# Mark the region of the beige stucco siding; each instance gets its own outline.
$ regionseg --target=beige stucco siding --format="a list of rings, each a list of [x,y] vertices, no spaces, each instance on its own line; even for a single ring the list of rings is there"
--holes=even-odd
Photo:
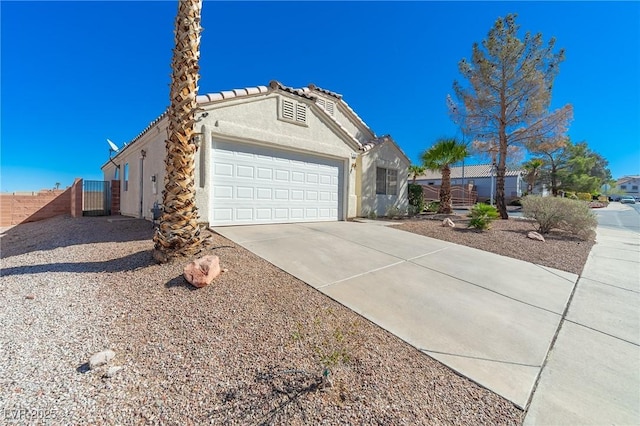
[[[133,144],[123,148],[113,161],[120,166],[119,177],[121,187],[120,204],[121,215],[140,217],[142,201],[142,218],[152,219],[151,210],[155,201],[162,204],[162,190],[164,186],[165,167],[164,163],[165,153],[165,142],[167,134],[166,127],[166,119],[163,119],[152,128]],[[114,179],[115,173],[115,166],[111,163],[107,163],[103,168],[104,180]],[[128,164],[129,173],[127,186],[124,182],[126,164]],[[144,149],[146,153],[143,161],[141,153]],[[150,178],[155,175],[155,185]]]
[[[342,204],[347,217],[354,217],[357,213],[357,206],[355,172],[350,166],[355,161],[350,157],[357,152],[346,140],[347,138],[338,135],[329,118],[323,116],[321,112],[317,111],[311,100],[307,102],[295,97],[289,97],[283,94],[269,94],[245,100],[231,101],[204,107],[206,115],[198,123],[203,134],[203,145],[210,152],[213,140],[256,144],[272,148],[314,155],[345,161],[345,178],[343,190],[345,197]],[[197,197],[197,204],[202,217],[208,217],[208,212],[211,176],[209,172],[211,160],[209,153],[203,152],[198,157],[196,174],[198,178],[203,179],[202,188]],[[296,102],[303,102],[307,107],[307,119],[305,124],[292,123],[278,118],[280,102],[283,96]]]
[[[362,155],[362,177],[361,194],[358,215],[365,216],[373,212],[378,216],[382,216],[386,215],[389,208],[393,206],[397,208],[402,212],[406,212],[408,205],[408,183],[407,178],[409,165],[404,156],[398,149],[394,143],[387,141]],[[384,195],[376,194],[376,171],[377,167],[397,170],[398,186],[397,191],[397,195]]]

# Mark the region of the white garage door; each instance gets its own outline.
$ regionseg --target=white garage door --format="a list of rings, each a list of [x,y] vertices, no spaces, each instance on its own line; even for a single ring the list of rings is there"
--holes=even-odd
[[[212,175],[211,214],[210,223],[215,226],[226,225],[326,221],[335,221],[341,217],[343,169],[342,162],[328,159],[249,145],[213,141],[212,154]]]

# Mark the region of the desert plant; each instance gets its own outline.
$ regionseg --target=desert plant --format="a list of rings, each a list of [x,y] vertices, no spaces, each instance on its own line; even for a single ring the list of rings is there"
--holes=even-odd
[[[365,215],[370,219],[377,219],[377,215],[375,211],[376,210],[372,210]]]
[[[391,206],[388,206],[385,212],[385,216],[389,218],[399,217],[402,213],[401,209],[394,205],[389,205]]]
[[[421,185],[409,184],[408,187],[408,198],[409,206],[414,208],[414,211],[416,211],[416,214],[422,212],[424,209],[425,205],[423,193],[423,189]]]
[[[559,229],[567,231],[581,238],[586,239],[592,237],[597,223],[596,217],[590,209],[588,204],[580,201],[566,198],[548,197],[528,196],[521,199],[523,206],[523,216],[535,220],[538,225],[538,231],[542,234],[547,234],[553,229]]]
[[[426,206],[426,210],[430,212],[436,212],[439,210],[440,202],[438,201],[432,201]]]
[[[499,217],[497,209],[493,206],[488,205],[480,203],[476,203],[472,208],[469,214],[469,216],[471,219],[468,226],[469,227],[481,230],[486,230],[490,228],[491,222]]]
[[[438,212],[448,214],[452,212],[451,189],[450,183],[451,165],[464,159],[468,154],[466,145],[458,142],[453,138],[440,139],[429,149],[421,154],[421,158],[425,167],[430,170],[436,171],[440,171],[442,175],[440,191],[440,202]]]
[[[579,200],[586,201],[591,201],[592,199],[593,198],[591,193],[579,192],[576,195]]]
[[[291,335],[292,341],[310,351],[319,369],[319,374],[325,381],[329,382],[329,377],[332,371],[340,365],[347,364],[353,360],[361,344],[357,337],[360,331],[361,324],[358,320],[351,322],[341,322],[330,307],[324,314],[322,319],[316,317],[311,324],[304,325],[298,321]]]

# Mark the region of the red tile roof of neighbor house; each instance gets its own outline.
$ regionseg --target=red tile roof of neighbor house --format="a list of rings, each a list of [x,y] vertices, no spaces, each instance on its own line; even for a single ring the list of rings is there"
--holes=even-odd
[[[317,107],[323,114],[331,120],[358,146],[361,151],[366,151],[370,150],[376,146],[389,140],[393,141],[389,135],[378,137],[343,99],[341,95],[331,91],[323,89],[311,84],[307,87],[298,89],[286,86],[273,79],[268,86],[256,86],[198,95],[196,99],[199,106],[226,101],[233,99],[252,96],[257,96],[267,94],[275,90],[280,90],[310,100],[316,100],[318,96],[313,93],[318,92],[336,98],[338,102],[342,106],[373,135],[373,138],[365,143],[361,142],[353,135],[339,122],[322,108]],[[119,151],[116,157],[128,147],[137,141],[163,119],[167,116],[167,111],[165,111],[147,126],[135,137]]]
[[[482,164],[478,165],[464,165],[464,177],[472,179],[475,178],[482,178],[491,177],[491,164]],[[416,180],[434,180],[441,179],[442,175],[440,171],[431,171],[427,170],[423,175],[417,176]],[[451,167],[451,179],[458,179],[462,178],[462,166],[458,166],[454,167]],[[511,170],[507,169],[505,176],[516,176],[522,173],[522,170]]]

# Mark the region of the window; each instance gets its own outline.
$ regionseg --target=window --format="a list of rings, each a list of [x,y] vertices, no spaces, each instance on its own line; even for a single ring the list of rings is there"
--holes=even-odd
[[[298,103],[288,99],[282,99],[281,103],[280,114],[281,119],[293,122],[302,124],[306,124],[307,112],[306,105],[302,103]]]
[[[127,162],[124,166],[123,177],[124,182],[123,183],[124,191],[128,191],[129,171],[129,165]]]
[[[638,190],[638,186],[636,185],[632,185],[632,189],[633,191],[637,191]]]
[[[118,165],[115,169],[114,176],[114,180],[119,180],[119,171],[120,167]]]
[[[626,185],[620,185],[620,189],[625,190],[626,190],[627,186],[626,188]]]
[[[397,195],[397,188],[398,184],[397,175],[397,170],[377,167],[376,172],[376,194],[383,195]]]

